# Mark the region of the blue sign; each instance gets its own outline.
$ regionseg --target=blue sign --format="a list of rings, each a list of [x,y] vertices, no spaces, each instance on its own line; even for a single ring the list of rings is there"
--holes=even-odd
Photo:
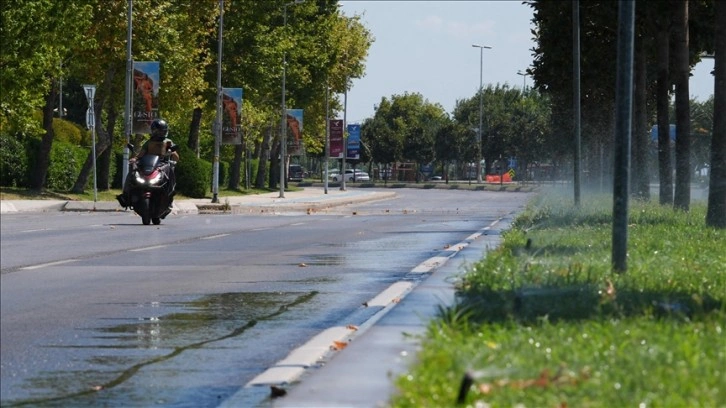
[[[676,126],[673,124],[671,124],[669,129],[670,138],[671,142],[676,140]],[[651,140],[653,141],[657,141],[658,139],[658,126],[654,125],[651,130]]]
[[[361,139],[360,132],[360,124],[349,124],[347,127],[348,134],[347,145],[347,152],[346,159],[352,159],[359,160],[360,158]]]

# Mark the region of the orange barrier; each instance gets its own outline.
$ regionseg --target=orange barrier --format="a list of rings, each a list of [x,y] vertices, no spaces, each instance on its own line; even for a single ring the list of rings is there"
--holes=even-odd
[[[485,181],[488,183],[495,183],[506,182],[504,183],[512,182],[511,176],[507,173],[503,173],[502,177],[500,180],[500,175],[486,175]]]

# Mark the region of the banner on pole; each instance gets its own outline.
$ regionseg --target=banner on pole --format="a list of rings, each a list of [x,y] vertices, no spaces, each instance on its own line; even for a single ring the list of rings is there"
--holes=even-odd
[[[343,120],[337,119],[330,119],[329,130],[330,128],[329,144],[330,142],[329,154],[329,158],[342,159],[344,154],[343,131]]]
[[[290,156],[301,156],[303,153],[303,142],[302,138],[303,124],[303,109],[288,109],[286,114],[287,122],[287,154]]]
[[[138,134],[146,134],[150,133],[150,125],[153,120],[159,117],[158,109],[159,81],[159,61],[133,61],[133,86],[132,111],[133,115],[132,126],[132,132]]]
[[[347,127],[348,134],[347,145],[347,153],[346,158],[348,159],[359,160],[360,158],[361,139],[360,132],[360,124],[349,124]]]
[[[222,88],[222,105],[223,109],[222,118],[222,144],[238,145],[242,143],[241,133],[242,103],[243,92],[242,88]]]

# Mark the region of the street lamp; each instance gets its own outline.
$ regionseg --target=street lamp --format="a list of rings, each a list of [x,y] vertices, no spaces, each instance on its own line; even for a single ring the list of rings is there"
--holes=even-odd
[[[526,91],[526,78],[529,74],[526,72],[518,71],[517,74],[522,76],[523,78],[523,92]]]
[[[280,189],[279,198],[285,198],[284,192],[285,186],[286,142],[287,137],[286,104],[286,51],[283,43],[283,64],[282,87],[282,99],[281,106],[282,110],[281,117],[281,135],[280,158]],[[286,35],[287,15],[287,6],[303,3],[306,0],[295,0],[284,4],[283,9],[284,22],[283,35]]]
[[[477,136],[477,161],[476,165],[477,173],[477,183],[482,183],[481,168],[482,152],[481,148],[482,134],[482,125],[483,121],[482,117],[483,113],[483,84],[482,80],[483,76],[483,49],[490,49],[493,47],[482,45],[472,44],[472,47],[480,49],[480,82],[479,93],[480,97],[479,116],[479,130]]]

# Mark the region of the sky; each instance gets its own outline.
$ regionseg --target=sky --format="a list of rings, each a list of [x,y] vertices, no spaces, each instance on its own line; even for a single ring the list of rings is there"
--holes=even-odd
[[[409,0],[341,0],[342,11],[347,15],[363,15],[361,20],[375,39],[369,50],[364,77],[353,80],[351,89],[347,93],[346,119],[348,123],[356,123],[373,116],[381,98],[417,92],[431,103],[440,103],[449,114],[453,111],[456,101],[474,96],[480,87],[480,72],[484,86],[508,83],[512,87],[532,86],[531,78],[519,75],[531,65],[533,42],[531,32],[532,9],[518,0],[501,0],[495,1],[473,0],[466,1],[438,0],[419,1]],[[713,59],[706,59],[695,68],[689,85],[691,97],[702,101],[713,95]],[[493,47],[481,51],[471,44]]]

